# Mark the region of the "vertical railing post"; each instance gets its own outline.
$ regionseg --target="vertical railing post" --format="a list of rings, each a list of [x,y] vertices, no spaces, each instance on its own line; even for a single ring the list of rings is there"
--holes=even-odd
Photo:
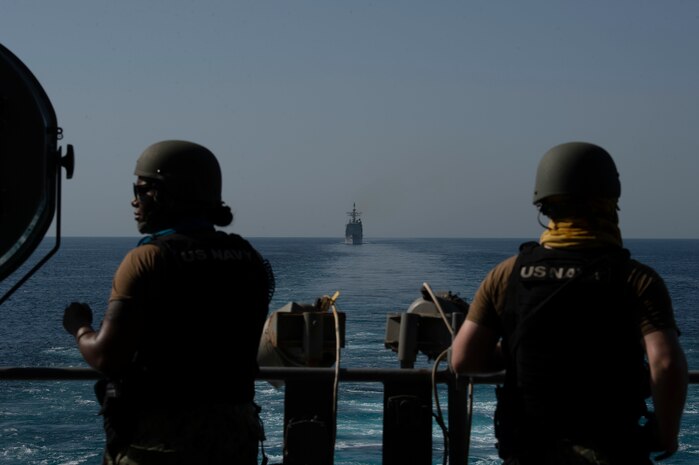
[[[432,465],[432,418],[431,401],[432,387],[429,377],[418,380],[408,381],[385,381],[384,386],[383,447],[383,465]]]
[[[333,388],[333,378],[308,372],[301,378],[297,377],[285,380],[284,420],[284,465],[332,465],[334,461],[334,434],[336,426],[336,419],[334,415]]]

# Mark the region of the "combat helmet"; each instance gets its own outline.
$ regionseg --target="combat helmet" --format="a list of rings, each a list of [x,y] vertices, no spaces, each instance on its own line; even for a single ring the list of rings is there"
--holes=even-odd
[[[595,198],[606,199],[619,199],[621,192],[621,187],[615,163],[607,151],[596,145],[584,142],[570,142],[555,146],[545,153],[538,166],[533,198],[533,203],[538,206],[548,198],[554,196],[565,196],[572,199],[582,200]]]
[[[205,147],[192,142],[176,140],[167,140],[155,143],[146,148],[137,161],[134,174],[141,177],[156,180],[169,198],[182,206],[190,206],[209,208],[221,206],[221,192],[222,178],[219,164],[213,153]]]

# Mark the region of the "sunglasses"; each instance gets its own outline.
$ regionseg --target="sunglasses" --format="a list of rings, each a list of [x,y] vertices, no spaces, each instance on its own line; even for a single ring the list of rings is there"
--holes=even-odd
[[[133,186],[134,198],[140,202],[153,198],[147,194],[155,188],[154,184],[138,184],[134,183]]]

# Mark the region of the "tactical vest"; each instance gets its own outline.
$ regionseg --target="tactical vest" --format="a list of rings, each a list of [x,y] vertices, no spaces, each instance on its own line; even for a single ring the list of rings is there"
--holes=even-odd
[[[162,264],[154,271],[160,275],[144,286],[158,286],[145,292],[149,296],[142,311],[146,314],[144,341],[134,358],[133,368],[124,381],[126,389],[147,404],[189,404],[205,402],[222,402],[240,403],[250,401],[254,398],[254,380],[259,369],[256,358],[260,335],[266,318],[271,291],[273,286],[271,270],[253,247],[238,235],[213,232],[192,234],[170,234],[156,238],[149,243],[159,246],[163,257]]]
[[[644,361],[639,319],[639,302],[628,283],[630,267],[628,250],[620,249],[590,250],[583,251],[546,249],[535,243],[522,244],[508,285],[503,318],[503,349],[507,368],[505,386],[498,389],[498,406],[496,414],[496,432],[501,456],[505,457],[538,447],[547,447],[541,443],[554,439],[563,439],[608,450],[615,448],[620,435],[634,436],[639,428],[639,419],[646,410],[644,399],[649,395],[648,374]]]

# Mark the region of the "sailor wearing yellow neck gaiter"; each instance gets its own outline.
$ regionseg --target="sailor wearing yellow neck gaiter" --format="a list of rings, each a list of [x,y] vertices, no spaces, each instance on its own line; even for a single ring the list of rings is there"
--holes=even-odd
[[[469,311],[452,343],[451,366],[456,373],[491,373],[505,368],[505,382],[496,392],[495,435],[498,441],[498,454],[506,464],[566,464],[651,465],[650,450],[662,451],[657,460],[671,456],[679,447],[678,434],[687,391],[687,367],[667,288],[655,270],[631,258],[623,248],[617,213],[621,189],[619,174],[609,153],[601,147],[585,142],[570,142],[553,147],[541,158],[537,171],[533,200],[541,215],[550,218],[538,244],[529,242],[521,245],[520,253],[497,264],[484,278],[469,306]],[[650,381],[657,430],[640,428],[640,419],[646,415],[647,377]]]

